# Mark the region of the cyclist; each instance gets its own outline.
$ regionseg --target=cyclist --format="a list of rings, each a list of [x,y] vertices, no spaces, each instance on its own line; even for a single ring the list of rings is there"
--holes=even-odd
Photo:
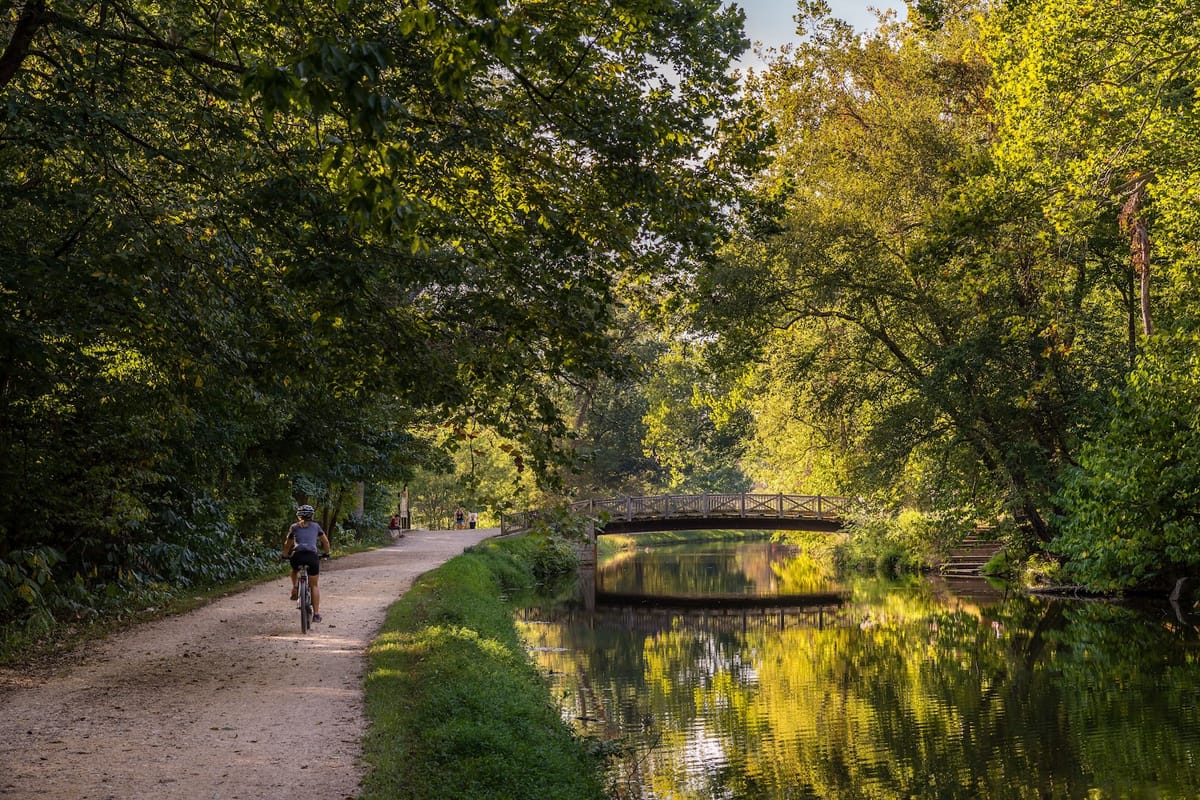
[[[319,524],[313,519],[315,512],[313,506],[305,504],[300,506],[297,511],[297,522],[290,526],[283,547],[283,556],[289,559],[291,566],[291,600],[298,600],[298,579],[300,566],[307,564],[312,597],[313,613],[312,622],[321,622],[319,585],[320,555],[322,549],[327,556],[331,550],[329,539]]]

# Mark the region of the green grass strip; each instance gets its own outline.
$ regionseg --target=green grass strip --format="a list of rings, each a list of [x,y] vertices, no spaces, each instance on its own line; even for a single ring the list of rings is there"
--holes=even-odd
[[[472,800],[583,800],[604,798],[599,762],[562,720],[546,686],[523,649],[507,597],[535,583],[530,567],[536,544],[520,540],[483,543],[419,579],[389,613],[383,631],[370,648],[365,700],[370,727],[364,748],[370,771],[364,785],[363,800],[393,800],[462,798]]]

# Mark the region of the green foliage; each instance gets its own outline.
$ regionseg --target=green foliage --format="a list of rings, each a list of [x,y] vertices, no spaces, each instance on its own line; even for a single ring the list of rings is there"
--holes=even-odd
[[[523,538],[479,546],[419,579],[389,613],[383,632],[370,649],[370,667],[367,679],[367,710],[371,725],[365,746],[371,768],[362,793],[363,798],[441,798],[445,797],[559,799],[602,798],[598,765],[571,733],[551,703],[540,677],[528,660],[513,624],[512,610],[502,597],[532,580],[532,565],[526,558],[541,546]]]
[[[53,548],[44,547],[35,549],[9,552],[7,560],[0,560],[0,615],[11,620],[19,620],[22,632],[35,634],[48,632],[54,625],[54,614],[78,607],[79,595],[71,592],[72,586],[60,587],[54,576],[54,567],[64,560],[64,555]],[[14,632],[6,626],[6,637]]]
[[[515,539],[505,540],[501,552],[516,558],[528,573],[514,574],[511,566],[502,561],[491,565],[491,569],[500,577],[505,594],[514,594],[532,588],[536,585],[547,586],[553,585],[566,576],[574,574],[580,564],[574,542],[560,535],[550,534],[543,531],[526,534]],[[471,552],[480,552],[493,559],[497,551],[491,544],[474,548]]]
[[[574,543],[559,536],[551,536],[543,538],[538,548],[532,555],[531,565],[534,575],[540,583],[547,584],[551,583],[556,579],[573,573],[579,567],[579,557]]]
[[[1086,272],[1087,283],[1063,264],[1064,246],[1047,236],[1032,199],[1014,195],[992,170],[992,105],[986,100],[992,69],[980,49],[979,6],[970,3],[942,10],[937,25],[894,23],[862,37],[830,18],[823,3],[804,5],[805,40],[748,84],[752,99],[780,132],[772,163],[757,177],[757,199],[720,261],[700,273],[697,316],[731,354],[748,363],[761,461],[755,473],[796,485],[812,484],[870,496],[888,505],[945,510],[970,507],[1019,510],[1042,538],[1047,537],[1048,490],[1088,407],[1087,385],[1097,375],[1107,375],[1105,361],[1071,361],[1066,357],[1097,272]]]
[[[1195,8],[1187,1],[1132,5],[1113,1],[1039,0],[1005,7],[990,17],[983,38],[997,74],[993,94],[997,104],[996,164],[1013,190],[1038,199],[1041,213],[1062,240],[1075,239],[1086,246],[1070,257],[1079,273],[1108,274],[1087,294],[1077,288],[1089,317],[1063,330],[1072,361],[1110,362],[1090,383],[1099,393],[1078,436],[1083,442],[1073,466],[1062,475],[1060,533],[1050,548],[1066,559],[1064,578],[1104,592],[1160,584],[1196,566],[1193,490],[1194,462],[1194,351],[1197,215],[1194,200],[1199,126],[1193,80],[1198,65]]]
[[[711,0],[583,5],[555,0],[532,8],[455,0],[435,5],[376,2],[266,4],[120,1],[98,5],[24,4],[45,13],[19,15],[6,4],[0,30],[0,404],[0,562],[48,548],[64,555],[52,569],[55,584],[113,585],[123,579],[196,583],[260,567],[252,542],[274,544],[299,495],[312,496],[327,527],[347,522],[353,486],[399,484],[445,458],[418,430],[476,420],[510,441],[531,471],[548,477],[562,460],[564,383],[590,381],[615,365],[610,341],[616,301],[706,250],[725,222],[739,162],[705,158],[714,124],[737,104],[727,65],[744,47],[739,14]],[[6,626],[21,606],[9,603],[0,613]],[[659,69],[680,77],[669,87]]]
[[[1126,384],[1113,394],[1111,422],[1081,449],[1079,466],[1068,473],[1059,497],[1064,513],[1059,537],[1053,542],[1053,550],[1068,559],[1067,571],[1074,579],[1103,590],[1118,590],[1147,584],[1168,585],[1176,577],[1195,574],[1200,565],[1200,419],[1200,334],[1180,333],[1151,338]]]
[[[945,513],[929,513],[906,510],[894,516],[882,514],[863,517],[854,521],[849,534],[838,547],[835,554],[839,565],[844,568],[872,571],[885,576],[924,571],[939,562],[942,555],[969,530],[969,525],[956,516]]]
[[[1064,572],[1062,564],[1054,558],[1041,554],[1035,554],[1028,557],[1018,571],[1019,580],[1024,587],[1030,589],[1040,589],[1061,587],[1069,583],[1069,576]]]
[[[513,546],[521,548],[522,555],[530,565],[539,583],[550,584],[578,569],[580,559],[579,548],[591,546],[591,538],[589,534],[593,524],[588,519],[571,511],[568,505],[560,504],[541,511],[533,526],[532,532],[520,538]]]
[[[1024,570],[1024,565],[1029,554],[1010,542],[1006,547],[998,552],[987,561],[980,569],[981,574],[992,578],[1003,579],[1019,578]]]
[[[750,106],[776,129],[769,162],[758,174],[735,236],[725,243],[721,260],[702,265],[688,294],[696,323],[740,375],[754,423],[754,455],[747,471],[765,485],[865,495],[889,509],[910,508],[978,519],[1012,516],[1043,546],[1063,523],[1073,525],[1055,549],[1082,562],[1074,576],[1109,588],[1193,568],[1187,477],[1188,392],[1179,386],[1180,406],[1142,399],[1111,408],[1108,389],[1124,383],[1144,344],[1139,329],[1192,331],[1198,316],[1195,185],[1200,124],[1193,76],[1199,64],[1194,9],[1183,0],[1132,7],[1115,0],[1036,0],[1009,4],[925,4],[904,23],[886,21],[863,36],[831,18],[826,3],[801,4],[802,42],[746,82]],[[1162,404],[1156,413],[1141,413],[1134,405]],[[1177,365],[1161,375],[1188,375]],[[1167,469],[1158,487],[1150,476]]]
[[[670,493],[745,492],[752,486],[739,467],[750,425],[750,411],[738,402],[737,395],[711,377],[705,366],[708,355],[702,346],[680,344],[661,354],[644,390],[648,408],[644,418],[646,429],[643,443],[646,453],[664,472],[662,489]]]
[[[1193,247],[1196,218],[1194,198],[1200,117],[1193,77],[1200,63],[1194,5],[1186,0],[1131,4],[1113,0],[1038,0],[1007,6],[992,16],[983,35],[991,59],[997,65],[995,87],[999,140],[995,148],[998,163],[1019,190],[1044,199],[1042,209],[1058,230],[1071,235],[1097,225],[1128,241],[1132,222],[1145,222],[1152,261],[1144,265],[1152,292],[1146,301],[1155,326],[1175,326],[1194,317],[1194,288],[1198,259]],[[1119,258],[1127,283],[1144,270],[1126,248]]]

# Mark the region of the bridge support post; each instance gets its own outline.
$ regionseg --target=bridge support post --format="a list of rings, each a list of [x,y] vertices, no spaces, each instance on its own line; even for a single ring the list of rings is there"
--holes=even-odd
[[[597,562],[597,536],[594,521],[589,520],[585,531],[585,539],[575,544],[575,550],[580,563],[580,569],[595,569]]]
[[[595,611],[596,605],[596,571],[598,558],[597,547],[597,537],[594,519],[589,519],[586,530],[586,540],[580,547],[580,566],[579,571],[580,589],[585,610],[590,611]]]

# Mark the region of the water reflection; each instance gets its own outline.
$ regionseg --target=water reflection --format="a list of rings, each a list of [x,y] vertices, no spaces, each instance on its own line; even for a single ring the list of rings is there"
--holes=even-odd
[[[838,587],[829,564],[791,545],[765,540],[739,542],[710,542],[702,546],[683,544],[641,549],[620,554],[599,565],[596,571],[596,591],[618,594],[635,593],[670,596],[766,596],[837,591]]]
[[[1141,610],[1107,603],[1057,601],[1007,594],[980,583],[966,593],[942,582],[857,580],[842,585],[813,581],[813,564],[790,568],[800,555],[764,542],[675,554],[645,553],[595,577],[599,599],[608,591],[681,594],[690,586],[712,595],[762,595],[767,585],[777,592],[835,592],[841,601],[807,606],[648,609],[634,605],[526,609],[520,623],[537,661],[550,677],[566,718],[585,733],[630,745],[629,754],[613,762],[614,787],[620,797],[687,799],[714,798],[1195,798],[1200,790],[1200,677],[1196,628],[1163,609]]]

